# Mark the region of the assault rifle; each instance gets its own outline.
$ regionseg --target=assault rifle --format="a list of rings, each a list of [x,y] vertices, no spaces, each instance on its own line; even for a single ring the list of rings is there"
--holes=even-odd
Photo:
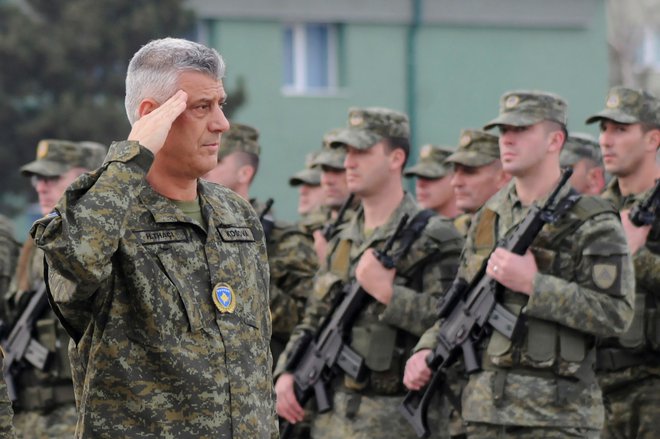
[[[327,386],[342,371],[357,381],[363,380],[367,370],[363,358],[349,346],[350,331],[358,315],[372,301],[372,296],[365,292],[358,282],[354,281],[344,289],[345,293],[327,316],[314,336],[310,334],[300,339],[287,362],[286,369],[294,374],[294,389],[296,398],[301,407],[314,395],[319,414],[331,410],[331,399]],[[396,253],[396,259],[389,254],[394,243],[402,233],[409,216],[405,214],[401,219],[394,233],[386,242],[381,250],[376,252],[376,256],[386,269],[394,268],[397,261],[409,249],[403,248]],[[291,433],[293,425],[285,422],[282,429],[280,439],[287,438]],[[409,243],[403,243],[409,247],[412,243],[412,238]]]
[[[17,394],[14,379],[19,373],[20,363],[24,359],[38,369],[43,371],[46,366],[49,355],[49,350],[32,337],[35,322],[49,305],[46,292],[46,285],[44,281],[33,295],[14,324],[7,338],[0,342],[4,351],[4,359],[3,376],[6,384],[9,397],[14,402],[17,398]]]
[[[660,179],[657,179],[655,186],[649,195],[645,199],[638,203],[630,210],[629,215],[630,220],[635,226],[640,227],[646,225],[652,225],[660,213]]]
[[[264,238],[267,244],[274,228],[274,221],[270,218],[266,218],[271,209],[274,202],[273,198],[268,198],[262,210],[259,215],[259,219],[262,225],[264,233]]]
[[[330,222],[325,224],[322,230],[322,233],[325,240],[328,241],[334,236],[338,228],[341,224],[345,215],[346,210],[350,207],[354,199],[355,196],[352,192],[347,199],[342,205],[334,222]]]
[[[408,392],[399,410],[414,429],[418,437],[428,437],[429,431],[426,418],[428,406],[432,397],[444,378],[444,373],[458,358],[461,353],[464,359],[465,369],[468,374],[481,370],[475,347],[494,330],[499,332],[510,340],[515,337],[519,317],[497,302],[500,285],[486,273],[487,258],[470,284],[458,277],[439,303],[438,318],[444,320],[441,325],[437,345],[425,360],[433,373],[430,381],[424,389]],[[564,170],[559,183],[543,207],[532,205],[522,222],[496,245],[519,255],[524,254],[545,224],[554,222],[578,200],[575,196],[569,195],[555,205],[555,198],[572,173],[572,168]]]

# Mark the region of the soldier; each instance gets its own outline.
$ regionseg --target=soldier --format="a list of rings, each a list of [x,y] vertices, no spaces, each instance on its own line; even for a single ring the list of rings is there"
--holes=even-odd
[[[603,392],[606,413],[603,438],[633,437],[638,438],[660,438],[660,425],[657,420],[660,409],[660,331],[660,314],[657,307],[660,302],[660,219],[656,216],[653,225],[638,227],[632,224],[628,216],[630,209],[646,197],[660,176],[660,168],[655,159],[660,141],[660,100],[643,90],[615,86],[609,92],[605,109],[589,118],[586,123],[600,122],[600,146],[606,171],[615,176],[602,196],[611,201],[620,212],[635,270],[635,305],[633,322],[625,333],[616,338],[603,339],[599,346],[597,360],[598,375]]]
[[[445,160],[453,151],[445,147],[436,146],[428,144],[421,147],[418,163],[414,166],[407,168],[404,173],[404,176],[409,178],[416,177],[415,185],[417,202],[421,207],[434,210],[439,214],[447,218],[454,218],[462,212],[457,208],[454,193],[450,185],[452,175],[452,171],[451,167],[445,164]]]
[[[27,362],[21,366],[19,375],[14,379],[18,399],[14,402],[15,412],[14,421],[19,437],[32,438],[70,438],[74,435],[77,416],[72,381],[72,373],[67,352],[69,337],[53,312],[48,309],[35,323],[36,339],[52,353],[46,370],[40,371]],[[30,179],[37,194],[42,216],[50,213],[67,188],[78,176],[101,166],[106,153],[106,146],[92,142],[76,142],[50,139],[40,141],[37,147],[36,159],[21,168],[21,173]],[[10,294],[6,297],[15,319],[44,282],[43,253],[30,238],[24,243],[13,279]]]
[[[147,43],[130,60],[126,80],[126,110],[132,128],[127,140],[113,143],[102,168],[75,181],[50,215],[36,222],[30,232],[48,259],[51,300],[75,343],[83,378],[76,437],[192,437],[277,438],[277,429],[272,389],[270,341],[271,325],[268,308],[268,269],[262,227],[250,204],[228,189],[199,179],[216,165],[220,137],[230,126],[221,109],[226,97],[223,85],[224,63],[217,51],[183,39],[164,38]],[[61,284],[74,283],[74,291],[61,289]]]
[[[591,195],[600,195],[605,187],[606,181],[602,158],[597,140],[592,136],[586,133],[580,133],[576,132],[569,135],[565,145],[560,155],[560,165],[563,167],[572,167],[573,173],[570,178],[571,185],[580,193]]]
[[[361,198],[361,207],[351,221],[330,243],[330,251],[326,262],[328,269],[320,271],[315,281],[314,297],[308,305],[303,322],[296,329],[276,369],[277,412],[288,421],[294,423],[303,420],[304,412],[293,392],[293,375],[286,368],[287,356],[304,332],[316,330],[344,285],[356,281],[373,299],[360,314],[351,332],[351,347],[364,358],[368,371],[366,380],[359,382],[343,375],[332,384],[332,411],[315,416],[312,426],[312,437],[321,439],[334,438],[415,437],[396,411],[404,391],[401,380],[402,368],[409,351],[425,327],[432,321],[438,297],[448,286],[454,275],[462,240],[449,220],[436,216],[430,218],[407,254],[391,269],[385,269],[373,254],[393,233],[402,216],[407,213],[412,217],[423,218],[412,197],[404,192],[401,177],[409,151],[407,115],[383,108],[352,108],[349,113],[349,127],[338,133],[335,142],[348,148],[345,163],[348,188]],[[433,412],[434,423],[441,431],[439,437],[446,437],[446,413]]]
[[[603,408],[600,390],[593,371],[595,336],[607,337],[622,333],[632,319],[633,278],[632,267],[620,221],[610,204],[594,197],[576,196],[566,184],[558,194],[557,200],[565,200],[556,223],[545,226],[524,255],[517,255],[500,247],[491,252],[496,243],[524,218],[529,206],[535,203],[544,204],[560,178],[559,155],[566,136],[566,102],[559,96],[546,92],[512,91],[502,96],[499,116],[484,128],[500,127],[499,147],[503,170],[513,175],[513,180],[487,202],[475,217],[466,241],[458,276],[469,282],[486,260],[486,274],[505,288],[499,300],[511,311],[525,316],[525,324],[511,341],[495,330],[485,338],[481,371],[471,374],[463,395],[462,416],[467,422],[468,438],[558,438],[575,437],[598,438],[603,424]],[[431,373],[424,360],[435,342],[439,322],[421,340],[406,367],[404,383],[411,389],[418,389],[427,383]]]
[[[0,214],[0,303],[4,304],[5,295],[9,287],[10,281],[15,269],[18,252],[18,244],[15,239],[13,233],[13,228],[10,221],[4,216]],[[12,421],[13,417],[13,413],[12,404],[8,396],[5,381],[0,379],[0,437],[5,438],[11,438],[15,437],[15,433]],[[3,315],[2,318],[6,324],[7,320],[7,316]],[[4,358],[4,354],[0,348],[0,354]],[[2,336],[3,338],[7,335],[3,332]],[[5,310],[3,305],[3,314]],[[6,326],[3,330],[7,330]]]
[[[272,319],[272,338],[270,344],[274,361],[279,357],[293,329],[302,317],[307,298],[311,291],[313,283],[312,279],[318,268],[318,262],[315,255],[311,236],[302,232],[297,226],[280,221],[275,221],[270,217],[261,219],[267,231],[266,240],[270,273],[270,307]],[[224,185],[249,201],[258,213],[263,216],[263,207],[257,200],[249,198],[249,190],[258,170],[259,158],[261,150],[258,131],[251,126],[235,123],[223,136],[218,152],[218,165],[203,178]]]
[[[453,174],[451,178],[451,184],[454,191],[457,208],[466,213],[455,219],[455,224],[458,230],[466,236],[473,216],[494,194],[507,184],[511,176],[502,169],[499,153],[498,137],[480,130],[466,129],[461,131],[458,147],[455,152],[446,159],[447,164],[453,164]]]
[[[319,168],[313,164],[314,160],[318,153],[311,153],[306,158],[305,168],[292,176],[289,180],[290,187],[297,187],[299,195],[298,202],[298,213],[303,219],[314,212],[318,208],[323,205],[324,199],[324,194],[321,185],[321,173]]]

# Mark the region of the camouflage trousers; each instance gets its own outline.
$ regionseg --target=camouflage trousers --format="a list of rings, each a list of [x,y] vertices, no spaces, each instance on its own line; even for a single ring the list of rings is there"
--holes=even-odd
[[[317,415],[312,422],[311,435],[312,439],[368,439],[379,438],[416,439],[417,437],[413,429],[398,411],[397,407],[401,404],[404,396],[367,396],[338,390],[333,397],[333,407],[330,412]],[[436,400],[429,403],[428,422],[432,439],[448,438],[448,407],[446,403],[441,403],[436,395]]]
[[[62,405],[47,413],[43,413],[39,411],[20,411],[14,415],[14,424],[18,439],[70,439],[74,437],[77,420],[77,414],[75,404],[71,403],[72,404]]]
[[[602,434],[603,439],[623,439],[627,438],[648,439],[655,439],[660,438],[660,378],[650,377],[643,380],[621,387],[614,391],[604,392],[603,396],[605,409],[605,424]]]
[[[600,431],[594,430],[580,428],[560,427],[537,427],[515,426],[509,426],[479,423],[468,423],[467,428],[467,439],[474,439],[562,439],[573,438],[596,439],[600,438]]]

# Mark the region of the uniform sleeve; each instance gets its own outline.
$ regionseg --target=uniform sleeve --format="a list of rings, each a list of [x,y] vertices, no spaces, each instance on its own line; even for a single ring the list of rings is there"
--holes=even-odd
[[[633,260],[636,282],[638,286],[646,291],[655,292],[656,298],[660,297],[660,242],[654,239],[652,242],[647,242],[645,246],[641,247],[633,257]],[[658,225],[653,227],[659,227]]]
[[[391,300],[379,318],[384,322],[419,336],[434,323],[436,318],[437,302],[442,295],[451,285],[456,275],[463,240],[450,222],[444,222],[431,231],[432,237],[421,236],[427,240],[424,242],[426,257],[416,265],[413,276],[421,276],[422,282],[411,282],[418,285],[417,289],[397,284],[396,278]]]
[[[30,232],[38,247],[44,250],[50,267],[78,285],[76,292],[77,296],[71,300],[85,300],[96,290],[97,286],[109,277],[113,269],[111,259],[118,247],[127,213],[144,183],[146,174],[153,161],[153,154],[136,142],[115,142],[111,147],[103,167],[91,174],[84,174],[69,187],[53,212],[35,223]]]
[[[575,266],[575,280],[571,281],[545,274],[536,274],[534,281],[534,290],[529,300],[525,311],[527,315],[556,322],[575,329],[601,337],[615,336],[624,332],[633,319],[634,275],[632,261],[628,251],[623,229],[618,219],[614,215],[606,214],[597,216],[582,224],[574,236],[577,241],[575,253],[570,260]]]

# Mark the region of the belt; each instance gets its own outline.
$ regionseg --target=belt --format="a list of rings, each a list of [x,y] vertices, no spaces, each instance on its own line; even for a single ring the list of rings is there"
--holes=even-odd
[[[598,349],[597,353],[596,370],[601,371],[615,371],[640,365],[656,366],[660,366],[660,355],[656,353],[636,353],[625,349],[609,348],[604,349]]]

